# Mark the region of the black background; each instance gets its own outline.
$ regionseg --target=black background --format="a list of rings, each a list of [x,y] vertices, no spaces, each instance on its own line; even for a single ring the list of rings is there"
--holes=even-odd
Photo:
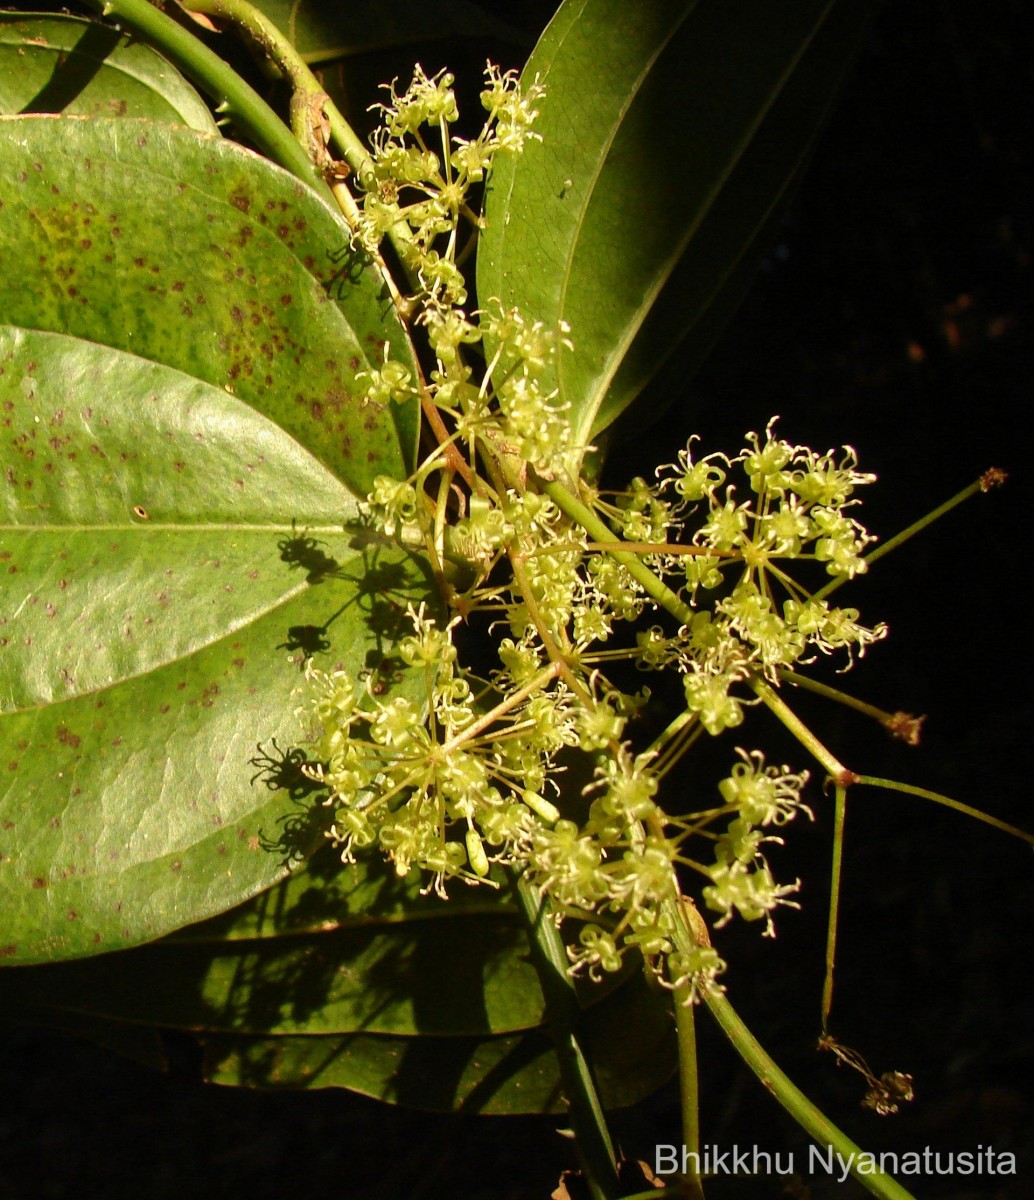
[[[1030,99],[1034,91],[1029,17],[1021,0],[909,0],[882,11],[785,226],[750,295],[703,370],[676,396],[662,426],[623,439],[608,468],[615,482],[651,469],[694,431],[707,449],[734,449],[778,412],[784,436],[822,448],[850,442],[880,478],[864,506],[869,527],[886,538],[995,464],[1011,472],[1007,488],[973,501],[881,564],[850,593],[867,620],[887,619],[892,632],[843,683],[877,704],[930,714],[921,748],[891,743],[857,716],[801,702],[829,745],[853,767],[938,789],[1028,828],[1034,827],[1028,746],[1034,713],[1029,691],[1029,533],[1032,493],[1028,410],[1032,375]],[[883,1119],[859,1110],[864,1082],[816,1052],[831,818],[829,802],[813,787],[814,826],[801,825],[772,860],[779,879],[803,876],[802,912],[781,911],[774,942],[749,925],[724,931],[729,997],[783,1067],[862,1144],[875,1149],[1010,1150],[1020,1156],[1017,1178],[922,1178],[912,1181],[919,1197],[1034,1197],[1034,1022],[1027,967],[1032,951],[1029,848],[959,815],[901,795],[861,790],[850,799],[834,1031],[880,1071],[899,1069],[915,1075],[917,1099],[906,1113]],[[452,1119],[402,1112],[345,1093],[259,1094],[205,1087],[190,1079],[191,1056],[174,1054],[168,1078],[46,1029],[12,1025],[0,1032],[0,1198],[229,1196],[545,1198],[574,1158],[552,1119]],[[751,1078],[701,1014],[704,1143],[805,1153],[806,1140]],[[679,1141],[675,1095],[671,1089],[615,1123],[627,1153],[649,1158],[656,1143]],[[485,47],[413,47],[428,71],[440,63],[477,73]],[[710,1195],[780,1195],[780,1184],[739,1182],[709,1187]],[[801,767],[804,755],[752,717],[758,740]],[[547,19],[552,5],[520,6],[528,30]],[[497,60],[519,62],[520,50],[506,44],[488,48]],[[816,1180],[811,1195],[832,1195],[834,1184]],[[723,744],[714,769],[724,771],[731,747]]]

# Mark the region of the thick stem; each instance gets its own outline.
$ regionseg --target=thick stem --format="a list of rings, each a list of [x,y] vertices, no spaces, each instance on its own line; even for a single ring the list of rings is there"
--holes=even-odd
[[[673,996],[678,1046],[680,1095],[683,1146],[687,1153],[686,1161],[688,1170],[683,1178],[683,1194],[691,1200],[704,1200],[704,1190],[698,1166],[700,1159],[699,1088],[694,1005],[689,984],[680,984],[675,987]]]
[[[909,1193],[888,1175],[864,1173],[868,1160],[858,1161],[862,1151],[801,1092],[770,1057],[729,1003],[720,987],[710,982],[698,987],[697,993],[743,1060],[763,1085],[814,1140],[830,1154],[836,1154],[839,1168],[849,1170],[862,1185],[882,1200],[913,1200]],[[675,944],[682,954],[710,943],[706,926],[694,908],[684,903],[673,906]]]
[[[881,1200],[914,1200],[910,1193],[888,1175],[867,1172],[863,1169],[868,1162],[868,1158],[859,1161],[862,1150],[826,1117],[792,1082],[771,1058],[746,1026],[719,989],[713,985],[702,992],[702,997],[712,1015],[744,1061],[755,1074],[762,1084],[821,1147],[835,1156],[839,1169],[849,1169],[856,1181]]]
[[[570,978],[564,945],[548,911],[548,901],[519,876],[514,887],[531,944],[532,954],[546,1003],[547,1018],[554,1038],[562,1083],[569,1106],[571,1123],[586,1182],[593,1200],[611,1200],[621,1194],[614,1150],[580,1030],[581,1013]]]
[[[214,101],[220,109],[230,115],[243,132],[255,142],[266,155],[314,189],[337,210],[330,189],[302,147],[269,105],[227,64],[196,37],[145,0],[84,0],[88,7],[128,28],[156,47]]]
[[[309,123],[319,115],[315,109],[326,113],[331,137],[353,172],[358,173],[369,165],[370,157],[363,143],[331,100],[310,68],[281,30],[261,12],[245,0],[183,0],[186,10],[219,18],[232,24],[245,34],[289,81],[292,91],[292,122],[296,136],[303,144],[315,134]]]
[[[369,168],[371,158],[363,143],[325,91],[317,78],[289,40],[273,22],[246,0],[190,0],[183,6],[189,10],[222,19],[240,30],[281,73],[289,82],[292,94],[290,106],[292,130],[296,139],[312,161],[321,166],[329,163],[322,123],[325,115],[330,137],[356,176]],[[360,210],[352,194],[343,182],[335,182],[330,187],[331,194],[353,230],[359,225]],[[410,315],[410,304],[399,293],[391,273],[379,255],[375,255],[391,297],[404,323]],[[395,243],[403,236],[400,229],[388,236]]]

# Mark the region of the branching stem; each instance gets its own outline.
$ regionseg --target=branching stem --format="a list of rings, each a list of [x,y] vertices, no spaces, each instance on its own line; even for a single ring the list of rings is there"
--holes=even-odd
[[[858,776],[844,765],[833,755],[771,687],[760,678],[753,678],[750,685],[756,694],[769,709],[826,770],[837,786],[848,786],[858,781]]]
[[[145,0],[85,0],[87,6],[105,17],[114,19],[157,47],[214,101],[220,110],[230,115],[244,133],[253,140],[267,156],[313,188],[337,211],[332,193],[306,152],[273,110],[234,70],[190,32]]]
[[[761,1083],[821,1147],[835,1152],[840,1163],[849,1168],[857,1182],[881,1200],[914,1200],[910,1193],[889,1175],[858,1169],[862,1150],[824,1115],[793,1083],[771,1058],[739,1017],[721,990],[712,985],[703,992],[703,1001],[740,1056],[755,1074]]]
[[[645,565],[637,554],[629,550],[613,548],[607,551],[619,563],[640,583],[646,593],[682,624],[689,624],[693,618],[693,612],[650,568]],[[543,481],[542,488],[564,513],[584,529],[595,541],[616,547],[621,545],[610,528],[592,509],[558,481]]]

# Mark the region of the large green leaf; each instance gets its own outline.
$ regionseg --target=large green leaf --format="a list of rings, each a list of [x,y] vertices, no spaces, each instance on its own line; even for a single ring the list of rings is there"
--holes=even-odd
[[[206,1038],[206,1077],[213,1083],[270,1088],[344,1087],[385,1101],[425,1110],[501,1114],[565,1111],[567,1105],[562,1092],[553,1042],[543,1029],[520,1034],[483,1038],[382,1036],[364,1033],[341,1037],[326,1036],[269,1038],[217,1035]],[[667,994],[649,986],[639,971],[621,987],[584,1014],[585,1035],[604,1106],[613,1108],[631,1105],[648,1096],[671,1076],[676,1062],[674,1028]]]
[[[534,968],[528,960],[527,944],[516,917],[463,916],[448,913],[441,901],[442,919],[213,946],[203,943],[165,942],[121,954],[15,972],[6,985],[6,999],[157,1026],[238,1033],[326,1035],[364,1031],[393,1034],[478,1035],[533,1028],[543,1020],[543,1003]]]
[[[455,886],[448,901],[423,893],[414,874],[402,879],[378,856],[344,867],[329,846],[279,884],[228,913],[182,930],[159,943],[79,962],[44,964],[8,975],[3,999],[9,1005],[185,1030],[305,1036],[356,1032],[448,1036],[496,1034],[536,1027],[544,1020],[543,998],[526,939],[506,889]],[[635,967],[601,981],[578,980],[581,1003],[590,1008],[624,983]]]
[[[328,3],[324,0],[253,0],[255,6],[285,33],[307,62],[316,64],[396,45],[459,36],[510,36],[512,29],[467,0],[395,0],[389,5],[380,0],[352,0],[347,4]]]
[[[0,13],[0,114],[31,113],[61,113],[69,115],[145,117],[188,126],[204,132],[217,133],[215,121],[201,98],[174,68],[149,47],[129,40],[111,27],[69,16]]]
[[[355,376],[390,341],[404,358],[408,346],[370,270],[340,271],[333,258],[346,236],[331,211],[283,172],[228,142],[152,123],[32,117],[0,120],[0,238],[6,269],[0,280],[0,904],[7,963],[78,956],[145,941],[228,908],[271,884],[322,835],[306,808],[290,807],[297,781],[269,747],[297,745],[305,724],[296,714],[301,662],[309,653],[365,671],[389,662],[403,607],[428,595],[422,563],[353,529],[357,500],[379,470],[405,474],[414,426],[400,439],[393,413],[363,406]],[[266,770],[253,764],[260,741],[266,748]]]
[[[453,886],[446,902],[432,892],[428,894],[416,872],[400,877],[378,853],[367,854],[344,869],[336,853],[316,854],[280,884],[236,908],[172,934],[170,940],[224,944],[238,941],[278,938],[353,928],[451,919],[455,915],[491,914],[496,916],[517,912],[504,878],[496,886]]]
[[[293,1089],[339,1087],[417,1109],[495,1114],[563,1111],[565,1107],[553,1043],[545,1027],[492,1035],[455,1033],[466,1024],[482,1029],[525,1008],[541,1023],[541,996],[534,981],[520,980],[521,996],[507,1000],[505,983],[517,981],[512,963],[493,981],[493,971],[508,958],[508,933],[502,947],[460,946],[456,938],[473,924],[498,929],[498,922],[473,919],[432,922],[431,936],[412,931],[412,958],[370,960],[378,970],[335,947],[309,978],[263,980],[248,972],[252,963],[241,963],[236,979],[227,970],[221,992],[216,985],[221,969],[207,980],[194,974],[186,946],[166,943],[76,963],[50,965],[6,973],[0,1005],[5,1016],[43,1022],[110,1047],[152,1066],[161,1066],[156,1017],[171,1016],[173,1027],[192,1029],[205,1048],[205,1076],[211,1082],[232,1086]],[[649,1095],[672,1075],[677,1056],[668,994],[645,980],[642,970],[634,970],[618,987],[590,992],[593,1004],[582,1013],[583,1029],[604,1103],[609,1107],[629,1106]],[[353,1017],[364,1014],[353,1033],[324,1032],[348,1011],[343,996],[351,985]],[[185,994],[201,983],[207,1003],[186,1011]],[[240,1030],[265,1025],[296,1032],[248,1034]],[[352,984],[338,982],[336,994],[327,993],[326,982],[355,975]],[[162,952],[179,951],[179,964],[167,958],[158,968]],[[362,931],[370,937],[367,947],[381,942],[372,931]],[[122,1020],[103,1015],[114,1010],[132,1019]],[[382,1032],[395,1022],[404,1032]],[[186,969],[179,977],[168,972],[178,965]],[[447,958],[439,963],[435,955],[445,947]],[[364,979],[371,995],[361,994]]]
[[[0,322],[69,334],[158,362],[225,389],[272,419],[324,462],[356,495],[366,495],[377,473],[408,474],[416,431],[416,414],[409,409],[389,412],[364,404],[356,373],[381,358],[386,340],[404,362],[411,353],[376,276],[350,253],[348,229],[320,199],[287,173],[230,142],[148,122],[19,117],[0,120],[0,236],[5,268],[0,280]]]
[[[757,259],[765,233],[808,153],[864,27],[871,5],[809,0],[787,7],[754,0],[732,6],[713,0],[650,0],[632,7],[617,0],[567,0],[545,33],[526,67],[525,78],[540,77],[546,88],[537,129],[544,139],[497,167],[486,202],[486,226],[479,248],[478,289],[482,304],[494,297],[546,322],[569,321],[575,350],[561,352],[553,381],[569,410],[577,439],[586,444],[628,407],[678,345],[699,327],[703,341],[714,337],[711,309],[731,310],[731,289],[741,290],[750,274],[740,265]]]

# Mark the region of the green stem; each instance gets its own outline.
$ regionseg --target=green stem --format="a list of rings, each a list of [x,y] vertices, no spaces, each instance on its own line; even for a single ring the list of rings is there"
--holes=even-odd
[[[673,996],[678,1046],[680,1094],[683,1145],[687,1153],[687,1167],[694,1164],[684,1177],[683,1193],[691,1200],[704,1200],[704,1191],[698,1165],[700,1160],[699,1087],[695,1022],[695,1005],[692,1000],[691,989],[687,983],[675,987]]]
[[[831,888],[825,959],[825,973],[821,1005],[821,1024],[823,1033],[828,1032],[828,1022],[832,1004],[841,877],[843,840],[846,811],[846,787],[836,786],[831,879]]]
[[[751,687],[769,709],[827,771],[838,786],[847,786],[855,782],[858,777],[841,763],[818,739],[804,723],[777,694],[771,687],[759,678],[751,680]]]
[[[333,201],[332,193],[305,151],[269,105],[227,64],[196,37],[145,0],[85,0],[86,5],[104,17],[113,18],[155,46],[207,94],[267,156],[318,192],[328,203]]]
[[[980,492],[986,492],[990,485],[986,482],[990,473],[982,477],[881,545],[863,558],[866,565],[870,566],[884,556],[900,546],[961,503]],[[829,581],[826,585],[815,592],[813,598],[817,601],[823,600],[848,581],[848,576],[839,576]]]
[[[192,11],[223,19],[240,29],[278,69],[289,81],[293,93],[292,116],[296,137],[304,144],[309,131],[305,125],[306,115],[301,109],[317,104],[327,114],[332,140],[356,174],[370,166],[370,156],[363,143],[325,91],[318,79],[290,41],[273,22],[246,0],[189,0],[187,7]]]
[[[781,681],[831,700],[873,718],[884,725],[893,719],[894,715],[840,690],[786,668],[777,668],[776,672]]]
[[[570,1110],[571,1123],[586,1182],[593,1200],[614,1200],[620,1193],[615,1154],[580,1030],[581,1013],[569,974],[565,947],[548,910],[548,901],[519,876],[515,882],[515,891],[528,933],[533,957],[546,1003],[547,1016],[555,1042],[561,1079]]]
[[[857,1182],[881,1200],[913,1200],[911,1194],[889,1175],[866,1172],[858,1169],[861,1149],[826,1117],[792,1082],[771,1058],[746,1026],[719,989],[712,986],[703,991],[702,996],[712,1015],[741,1057],[765,1087],[820,1146],[836,1154],[838,1163],[849,1169]]]
[[[325,150],[319,143],[312,125],[322,112],[326,115],[331,140],[357,178],[369,173],[374,163],[367,148],[325,90],[307,63],[286,35],[261,12],[245,0],[190,0],[188,7],[194,11],[224,19],[241,30],[289,81],[292,90],[291,111],[292,128],[301,144],[319,154]],[[388,239],[395,248],[412,291],[419,291],[417,277],[405,264],[404,246],[409,240],[407,226],[402,222],[388,231]],[[353,195],[342,182],[332,186],[332,192],[352,228],[358,225],[359,209]],[[406,310],[393,282],[391,274],[381,261],[382,270],[400,314],[406,316]]]
[[[634,552],[611,548],[607,553],[628,570],[642,586],[648,595],[684,625],[691,622],[694,615],[692,610],[645,565]],[[543,481],[542,488],[564,513],[584,529],[597,542],[614,544],[618,540],[613,530],[588,506],[558,481]]]
[[[886,779],[859,775],[854,782],[862,785],[871,786],[917,796],[960,812],[1028,843],[1034,846],[1034,835],[985,813],[980,810],[951,798],[927,789]]]

